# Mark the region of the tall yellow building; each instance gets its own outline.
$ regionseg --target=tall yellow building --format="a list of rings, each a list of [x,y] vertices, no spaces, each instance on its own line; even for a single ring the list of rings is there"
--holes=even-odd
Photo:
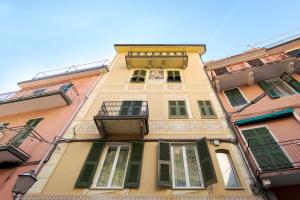
[[[262,199],[257,195],[253,194],[250,188],[252,181],[240,153],[233,134],[227,123],[222,109],[206,75],[201,57],[205,52],[205,45],[175,45],[115,44],[116,55],[110,66],[110,72],[104,75],[75,119],[49,161],[38,176],[38,181],[24,198],[27,199],[51,200],[62,199],[190,199]]]

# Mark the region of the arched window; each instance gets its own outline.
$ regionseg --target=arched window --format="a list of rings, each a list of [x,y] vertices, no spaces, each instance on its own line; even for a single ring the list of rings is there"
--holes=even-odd
[[[237,174],[233,166],[233,164],[228,151],[226,150],[217,150],[216,153],[217,158],[221,171],[225,186],[225,188],[229,188],[227,189],[234,188],[240,188],[240,184],[238,180]]]

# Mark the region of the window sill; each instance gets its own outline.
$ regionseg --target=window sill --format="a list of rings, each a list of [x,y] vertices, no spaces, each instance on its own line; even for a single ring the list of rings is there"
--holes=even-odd
[[[245,189],[241,187],[231,188],[225,187],[225,190],[243,190]]]
[[[216,116],[201,116],[201,119],[218,119],[218,117]]]
[[[189,116],[169,116],[169,119],[189,119]]]
[[[96,187],[92,187],[88,189],[93,190],[119,190],[128,189],[126,188],[122,188],[124,187],[120,188],[100,188]]]
[[[191,187],[187,188],[189,187],[184,188],[178,187],[172,187],[172,190],[204,190],[207,188],[201,187]]]

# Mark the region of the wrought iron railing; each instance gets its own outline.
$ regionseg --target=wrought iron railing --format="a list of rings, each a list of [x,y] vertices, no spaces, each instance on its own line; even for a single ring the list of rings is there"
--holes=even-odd
[[[36,88],[32,88],[18,91],[11,92],[0,94],[0,104],[14,101],[19,100],[25,100],[30,98],[41,97],[47,95],[61,92],[65,94],[69,97],[79,95],[79,94],[76,88],[72,83],[68,82],[63,82],[65,83],[47,85],[43,87]]]
[[[253,145],[247,146],[246,153],[249,162],[252,168],[255,172],[258,175],[269,172],[273,172],[290,169],[300,168],[300,139],[293,139],[295,140],[290,140],[273,143],[269,143],[258,145]],[[272,157],[274,162],[270,161],[266,156],[266,160],[265,160],[262,165],[262,161],[258,161],[255,155],[255,152],[262,151],[270,151],[273,149],[271,148],[276,148],[278,153],[276,157]],[[268,154],[270,152],[264,152]],[[249,145],[249,140],[248,143]]]
[[[133,118],[144,117],[148,117],[148,102],[146,101],[104,101],[97,116],[102,117],[129,117]]]

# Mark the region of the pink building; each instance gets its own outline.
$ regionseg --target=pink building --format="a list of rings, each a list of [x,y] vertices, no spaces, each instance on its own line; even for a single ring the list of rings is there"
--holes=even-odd
[[[99,66],[93,67],[86,67],[81,69],[73,66],[68,68],[40,73],[33,79],[17,83],[21,87],[20,91],[0,94],[0,199],[7,200],[13,198],[12,190],[19,175],[30,171],[36,175],[39,171],[42,165],[41,161],[47,162],[48,158],[44,156],[50,155],[52,148],[54,148],[58,137],[63,136],[64,132],[70,124],[103,73],[108,72],[107,64],[101,62]]]
[[[255,49],[236,55],[226,58],[206,63],[206,70],[212,84],[216,91],[231,124],[235,131],[237,139],[252,172],[257,182],[253,188],[266,194],[269,198],[280,199],[299,199],[300,183],[300,85],[300,38],[296,38],[288,41],[282,41],[264,48]]]

